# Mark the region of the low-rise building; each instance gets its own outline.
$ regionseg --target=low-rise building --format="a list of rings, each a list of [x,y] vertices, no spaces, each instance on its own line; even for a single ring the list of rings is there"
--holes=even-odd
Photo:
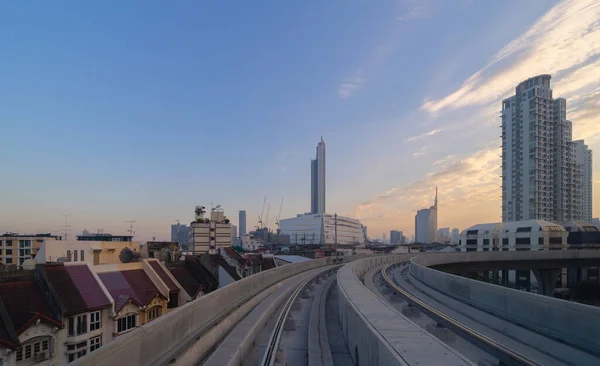
[[[55,245],[57,241],[62,241],[62,237],[60,236],[48,234],[26,234],[6,233],[0,236],[0,264],[21,266],[26,259],[35,258],[40,248],[47,242]]]
[[[243,250],[246,251],[254,251],[263,247],[263,240],[256,238],[253,237],[248,234],[243,234],[241,240],[241,245]]]
[[[297,217],[280,220],[280,230],[282,234],[290,236],[290,245],[322,245],[349,244],[364,245],[364,236],[363,227],[359,220],[334,214],[299,214]]]

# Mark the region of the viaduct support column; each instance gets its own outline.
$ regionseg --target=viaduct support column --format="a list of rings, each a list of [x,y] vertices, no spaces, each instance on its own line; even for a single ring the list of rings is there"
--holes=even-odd
[[[537,269],[532,271],[536,279],[541,294],[552,297],[554,296],[554,290],[555,284],[558,278],[561,273],[561,269]]]

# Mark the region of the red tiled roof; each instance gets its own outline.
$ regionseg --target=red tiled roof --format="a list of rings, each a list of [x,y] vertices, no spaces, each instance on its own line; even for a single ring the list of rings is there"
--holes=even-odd
[[[168,287],[170,292],[178,292],[179,288],[172,280],[164,270],[163,268],[157,260],[149,260],[148,262],[153,269],[167,286]]]
[[[190,297],[195,298],[198,294],[203,288],[203,286],[186,267],[182,266],[183,267],[179,267],[169,268],[170,271]]]
[[[134,270],[118,271],[114,272],[100,273],[99,276],[105,286],[115,301],[115,311],[119,312],[130,300],[141,306],[145,306],[155,297],[160,294],[158,290],[152,281],[144,271],[143,269],[138,269]]]
[[[11,337],[10,333],[15,332],[17,337],[38,319],[56,326],[61,327],[61,323],[53,318],[52,314],[41,291],[34,280],[20,280],[14,281],[0,282],[0,308],[2,308],[12,324],[4,324],[7,320],[3,320],[3,325],[0,329],[0,342],[13,347],[19,345],[14,343],[16,337]],[[17,343],[19,338],[16,338]]]
[[[110,300],[108,299],[93,275],[86,265],[75,265],[71,266],[57,265],[45,265],[46,275],[60,301],[65,308],[65,316],[69,316],[110,306]]]
[[[232,247],[223,247],[224,251],[233,259],[238,262],[238,263],[242,268],[246,263],[246,259],[243,258],[238,251],[237,251]]]

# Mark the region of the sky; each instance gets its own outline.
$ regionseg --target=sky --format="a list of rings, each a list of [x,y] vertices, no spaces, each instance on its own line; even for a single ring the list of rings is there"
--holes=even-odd
[[[574,139],[583,138],[595,153],[600,149],[600,2],[593,0],[565,1],[380,0],[284,1],[269,0],[229,2],[205,1],[131,1],[86,3],[66,0],[61,2],[23,1],[0,2],[0,231],[63,233],[64,213],[68,214],[68,234],[77,234],[84,228],[122,234],[129,228],[128,220],[135,220],[136,239],[170,239],[170,223],[192,221],[194,205],[220,205],[236,225],[239,209],[247,210],[249,227],[256,226],[265,195],[270,206],[268,225],[273,228],[282,197],[281,219],[310,210],[310,160],[322,135],[327,145],[327,212],[355,217],[368,226],[369,236],[377,238],[395,228],[413,234],[415,210],[432,205],[435,187],[439,186],[439,227],[466,228],[477,223],[501,221],[500,100],[512,94],[518,82],[542,73],[552,74],[553,95],[567,98],[568,118],[573,121]],[[594,217],[600,216],[600,159],[594,155]]]

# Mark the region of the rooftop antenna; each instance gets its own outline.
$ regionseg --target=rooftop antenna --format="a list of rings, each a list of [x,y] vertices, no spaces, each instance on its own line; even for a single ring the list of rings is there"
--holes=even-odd
[[[70,214],[65,213],[60,215],[64,216],[64,223],[63,227],[64,235],[64,240],[67,241],[68,231],[68,226],[69,228],[68,221],[68,215]]]
[[[137,221],[133,220],[127,220],[123,221],[126,222],[130,224],[130,230],[129,228],[128,233],[132,236],[132,240],[135,233],[135,231],[133,231],[134,223]]]

